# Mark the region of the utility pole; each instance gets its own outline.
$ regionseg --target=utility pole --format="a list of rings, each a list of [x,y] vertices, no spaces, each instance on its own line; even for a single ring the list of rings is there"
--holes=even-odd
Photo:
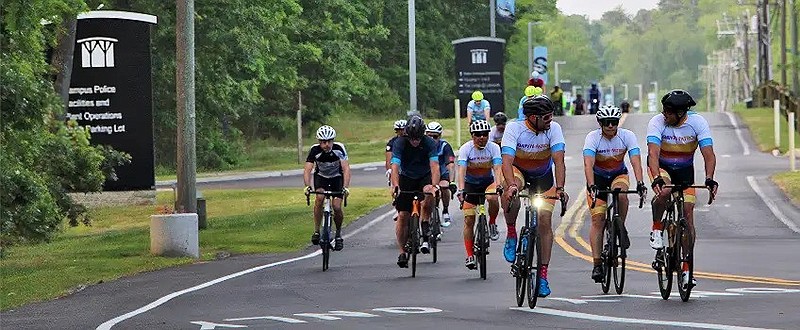
[[[798,49],[798,18],[798,13],[797,0],[792,0],[791,3],[791,18],[792,41],[793,61],[794,64],[793,69],[793,87],[795,97],[800,97],[800,74],[797,72],[800,71],[800,49]]]
[[[178,123],[177,150],[177,185],[176,212],[181,213],[197,213],[196,186],[196,147],[195,124],[195,85],[194,0],[178,0],[176,7],[176,59],[177,63],[176,72],[177,116]]]
[[[416,74],[416,57],[415,34],[415,0],[408,0],[408,27],[409,31],[408,35],[409,51],[409,107],[410,105],[409,114],[417,112],[417,97]]]
[[[629,100],[629,96],[628,89],[629,87],[627,83],[623,84],[620,85],[623,86],[624,90],[624,101],[628,101]]]
[[[532,27],[534,23],[529,21],[527,25],[528,29],[528,44],[527,48],[528,52],[528,67],[526,81],[529,78],[533,71],[533,57],[532,36]]]
[[[642,98],[643,98],[643,85],[641,84],[637,84],[635,85],[638,89],[638,95],[639,107],[639,111],[643,113],[644,111],[644,106]]]
[[[497,37],[496,36],[496,21],[495,23],[496,15],[496,0],[490,0],[490,36],[493,38]]]
[[[784,88],[788,88],[787,71],[787,49],[787,28],[786,24],[787,10],[787,0],[780,0],[781,2],[781,62],[781,83]]]
[[[745,13],[744,15],[743,24],[741,24],[743,32],[743,59],[744,65],[743,72],[744,88],[745,98],[748,98],[752,96],[752,88],[750,75],[749,44],[749,24],[750,20],[749,15]]]

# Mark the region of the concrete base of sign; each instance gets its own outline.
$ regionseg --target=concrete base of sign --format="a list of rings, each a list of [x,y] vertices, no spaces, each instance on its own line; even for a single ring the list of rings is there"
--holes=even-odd
[[[199,258],[199,246],[198,215],[195,213],[178,213],[176,214],[152,215],[150,226],[150,250],[153,255],[172,257],[187,257]]]

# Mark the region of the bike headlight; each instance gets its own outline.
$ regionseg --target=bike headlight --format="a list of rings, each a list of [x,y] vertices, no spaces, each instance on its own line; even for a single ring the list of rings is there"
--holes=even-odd
[[[533,201],[533,205],[537,208],[538,208],[542,207],[544,203],[544,199],[539,197],[535,197]]]

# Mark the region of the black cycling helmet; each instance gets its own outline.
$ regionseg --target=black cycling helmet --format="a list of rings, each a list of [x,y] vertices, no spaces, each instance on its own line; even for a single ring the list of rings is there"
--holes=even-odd
[[[493,117],[493,119],[496,125],[504,125],[507,123],[508,117],[502,112],[497,112]]]
[[[542,115],[554,112],[555,106],[551,100],[547,96],[542,95],[529,98],[523,103],[523,113],[526,118],[532,115]]]
[[[423,120],[419,115],[413,115],[408,118],[404,133],[408,137],[414,139],[419,139],[423,138],[424,134],[425,134],[426,126]]]
[[[665,111],[682,112],[686,111],[691,107],[696,105],[696,103],[688,92],[684,90],[679,89],[675,89],[670,91],[661,98],[661,103]]]

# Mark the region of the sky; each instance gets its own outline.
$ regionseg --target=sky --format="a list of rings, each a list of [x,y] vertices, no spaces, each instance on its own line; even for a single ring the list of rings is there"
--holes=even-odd
[[[620,5],[629,14],[633,15],[641,9],[652,9],[656,7],[659,0],[557,0],[557,6],[564,14],[569,15],[575,14],[582,15],[588,15],[590,19],[595,20],[600,19],[603,13],[611,10]]]

